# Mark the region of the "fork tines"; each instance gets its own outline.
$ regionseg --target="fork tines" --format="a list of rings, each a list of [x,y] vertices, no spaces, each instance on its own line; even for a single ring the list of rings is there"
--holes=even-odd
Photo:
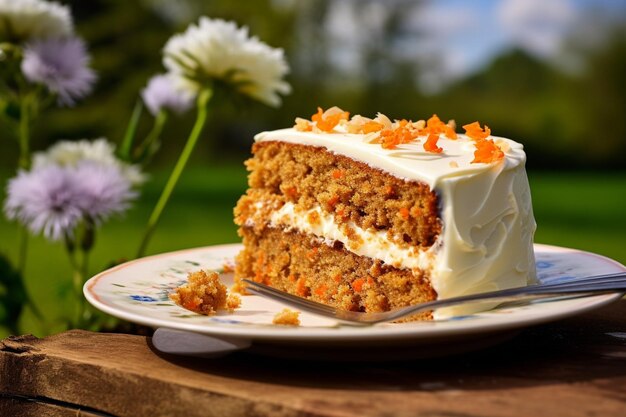
[[[296,296],[260,283],[247,279],[242,279],[246,284],[248,290],[259,295],[263,295],[280,302],[292,305],[294,307],[298,307],[306,309],[309,311],[314,310],[327,315],[335,315],[338,311],[333,307],[301,297]]]

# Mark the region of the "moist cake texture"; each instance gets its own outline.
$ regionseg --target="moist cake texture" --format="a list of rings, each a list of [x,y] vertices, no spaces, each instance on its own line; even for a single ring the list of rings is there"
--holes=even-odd
[[[380,114],[375,118],[351,117],[337,107],[324,112],[320,109],[311,121],[298,118],[294,128],[261,133],[254,138],[253,157],[245,163],[249,171],[249,189],[235,207],[235,219],[245,247],[236,259],[235,279],[250,278],[298,295],[353,311],[384,311],[428,300],[525,285],[536,278],[532,242],[535,226],[525,170],[525,155],[521,145],[508,139],[492,137],[487,127],[482,128],[476,123],[464,126],[466,134],[457,134],[452,123],[444,124],[435,115],[427,121],[392,121]],[[435,312],[435,318],[472,312],[477,306],[448,308]],[[430,319],[431,313],[423,313],[411,319]]]

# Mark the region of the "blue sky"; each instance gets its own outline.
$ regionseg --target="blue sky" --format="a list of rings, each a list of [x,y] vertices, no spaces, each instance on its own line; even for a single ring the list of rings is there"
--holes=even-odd
[[[442,82],[465,76],[483,67],[504,50],[514,47],[519,47],[541,58],[552,60],[562,51],[562,43],[573,30],[583,29],[589,15],[594,14],[610,19],[626,20],[626,0],[436,0],[427,3],[419,12],[414,22],[421,27],[428,26],[428,22],[438,22],[428,27],[429,36],[426,42],[432,42],[442,54],[443,66]]]
[[[325,24],[325,29],[336,47],[330,51],[332,63],[356,80],[367,69],[362,55],[370,42],[376,42],[391,15],[390,10],[402,7],[402,37],[393,45],[385,44],[398,58],[418,64],[426,62],[429,66],[420,72],[416,81],[425,92],[435,92],[449,83],[478,71],[506,50],[513,48],[523,49],[535,56],[560,66],[565,70],[576,70],[576,58],[564,53],[563,43],[575,33],[587,45],[595,46],[602,42],[603,28],[612,20],[626,21],[626,0],[433,0],[413,3],[400,0],[334,0]]]

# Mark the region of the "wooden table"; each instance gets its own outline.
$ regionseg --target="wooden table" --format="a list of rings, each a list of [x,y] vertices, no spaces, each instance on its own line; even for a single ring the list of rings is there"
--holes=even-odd
[[[203,359],[163,355],[153,350],[150,337],[71,331],[42,339],[30,336],[10,337],[0,343],[0,416],[186,416],[448,416],[626,416],[626,299],[602,309],[573,318],[525,330],[512,340],[482,351],[447,358],[396,362],[338,363],[282,360],[240,352],[221,359]]]

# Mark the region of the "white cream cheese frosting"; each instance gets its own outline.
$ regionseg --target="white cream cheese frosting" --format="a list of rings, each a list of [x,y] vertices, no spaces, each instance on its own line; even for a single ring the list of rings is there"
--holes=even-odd
[[[425,136],[412,143],[398,145],[395,149],[389,150],[371,142],[368,136],[363,134],[302,132],[291,128],[259,133],[254,141],[279,141],[325,148],[331,152],[349,157],[408,181],[420,181],[426,183],[438,194],[443,228],[436,244],[430,249],[421,253],[417,251],[406,252],[390,243],[386,248],[382,236],[372,231],[355,230],[367,239],[368,245],[352,251],[360,255],[374,258],[398,267],[430,269],[431,284],[441,299],[468,294],[527,285],[536,279],[533,246],[533,238],[535,227],[529,186],[525,169],[526,157],[521,144],[505,138],[493,138],[505,155],[503,160],[491,163],[473,163],[475,147],[473,140],[462,134],[455,140],[441,136],[437,144],[443,151],[438,154],[424,151]],[[294,213],[293,207],[286,206],[274,215],[272,221],[330,240],[339,240],[350,250],[344,233],[323,215],[321,225],[314,227],[300,220],[305,214]],[[439,310],[434,313],[436,319],[478,311],[486,306],[472,305]]]

